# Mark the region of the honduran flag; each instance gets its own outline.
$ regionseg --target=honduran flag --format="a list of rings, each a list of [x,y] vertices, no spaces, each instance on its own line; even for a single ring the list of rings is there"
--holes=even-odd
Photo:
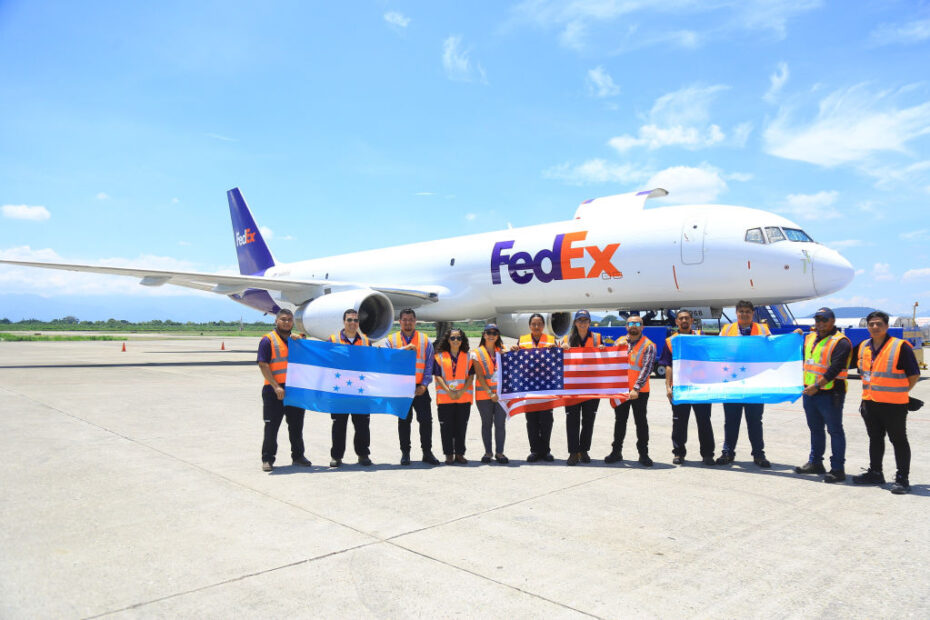
[[[291,338],[289,342],[288,363],[284,404],[324,413],[391,414],[402,418],[407,416],[415,391],[416,355],[415,351],[365,346],[356,346]]]
[[[741,336],[737,337],[697,336],[676,337],[672,339],[673,377],[673,403],[774,403],[797,400],[803,389],[802,336],[792,333],[778,336]]]

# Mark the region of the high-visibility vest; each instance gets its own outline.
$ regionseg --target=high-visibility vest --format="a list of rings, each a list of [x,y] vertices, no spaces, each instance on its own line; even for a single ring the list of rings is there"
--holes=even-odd
[[[478,347],[472,352],[473,358],[480,366],[484,372],[485,380],[492,393],[496,392],[497,387],[496,374],[496,355],[500,350],[495,348],[493,352],[488,352],[483,345]],[[479,388],[475,388],[475,400],[488,400],[491,398],[485,389]]]
[[[627,335],[616,340],[615,347],[627,344],[629,361],[628,380],[629,388],[632,390],[643,368],[644,354],[646,348],[650,345],[654,347],[654,343],[647,337],[642,335],[638,341],[630,348]],[[650,391],[650,380],[648,376],[639,393],[647,393]],[[610,401],[612,406],[616,407],[620,405],[622,400],[613,398]]]
[[[555,344],[554,338],[544,332],[540,338],[538,344],[534,342],[532,334],[527,334],[523,335],[519,338],[518,345],[521,348],[544,348]]]
[[[443,352],[435,355],[435,360],[439,364],[444,381],[452,389],[459,389],[466,384],[471,366],[471,359],[468,354],[460,350],[457,356],[455,369],[453,373],[452,357],[450,352]],[[441,388],[437,382],[436,388],[437,404],[464,403],[471,403],[473,394],[473,388],[466,389],[457,399],[453,399],[447,391]]]
[[[589,330],[583,342],[579,347],[596,348],[602,346],[602,334],[595,332]],[[571,346],[570,341],[570,335],[563,340],[563,343]]]
[[[266,335],[272,346],[272,356],[269,365],[272,375],[279,385],[284,385],[286,382],[286,378],[288,358],[288,343],[280,337],[275,330]],[[267,378],[263,385],[271,385]]]
[[[723,328],[720,332],[719,336],[738,336],[742,335],[740,331],[738,323],[731,323],[723,327]],[[751,331],[750,335],[755,336],[761,335],[766,336],[770,335],[770,331],[767,325],[753,322],[751,327]]]
[[[701,330],[693,330],[689,334],[685,334],[675,333],[670,336],[666,338],[666,344],[670,352],[672,351],[672,339],[680,335],[701,335]]]
[[[900,353],[903,346],[910,346],[909,342],[893,337],[887,337],[888,341],[878,353],[877,357],[873,360],[872,355],[871,338],[860,345],[858,366],[862,380],[862,399],[876,402],[900,404],[907,404],[909,400],[909,382],[905,373],[897,369]]]
[[[805,337],[804,352],[804,385],[809,386],[815,384],[819,377],[824,376],[830,366],[832,355],[836,346],[841,340],[848,339],[842,334],[837,332],[818,341],[816,332],[811,332]],[[851,352],[841,370],[834,379],[824,385],[819,389],[828,390],[833,388],[835,380],[846,381],[848,374],[848,367]]]
[[[416,374],[415,381],[417,385],[422,383],[427,361],[426,354],[428,339],[426,335],[416,330],[410,342],[416,344]],[[404,340],[401,332],[397,332],[388,336],[388,340],[393,348],[400,349],[408,345]]]
[[[332,334],[328,340],[332,343],[363,346],[370,346],[370,342],[369,338],[360,332],[357,332],[357,337],[354,342],[350,342],[347,338],[343,337],[343,333],[342,331]]]

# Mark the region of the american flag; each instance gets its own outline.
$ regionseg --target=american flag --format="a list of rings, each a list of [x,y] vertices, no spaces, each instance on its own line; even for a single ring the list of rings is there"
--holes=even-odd
[[[590,399],[611,397],[625,399],[628,392],[628,363],[627,346],[614,348],[572,348],[565,350],[557,347],[522,349],[502,354],[498,363],[498,386],[500,402],[511,416],[522,413],[545,410],[578,403]]]

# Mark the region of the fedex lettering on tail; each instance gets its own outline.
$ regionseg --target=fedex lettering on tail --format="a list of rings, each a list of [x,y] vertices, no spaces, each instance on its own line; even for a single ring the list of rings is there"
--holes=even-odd
[[[545,248],[533,255],[524,251],[505,253],[513,248],[515,240],[496,242],[492,252],[490,266],[493,285],[502,284],[501,269],[506,264],[510,279],[517,284],[527,284],[535,278],[544,283],[556,280],[568,280],[588,278],[611,277],[622,277],[622,273],[610,262],[620,243],[609,244],[601,248],[595,245],[579,245],[587,237],[587,230],[556,235],[552,248]],[[586,254],[594,261],[589,271],[579,264]]]
[[[256,233],[250,228],[246,228],[242,234],[235,232],[235,237],[237,248],[254,242]]]

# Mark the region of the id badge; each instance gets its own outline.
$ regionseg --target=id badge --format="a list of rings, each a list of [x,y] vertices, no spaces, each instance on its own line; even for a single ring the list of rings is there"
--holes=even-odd
[[[871,375],[871,371],[863,371],[862,374],[861,380],[865,382],[870,382]]]

